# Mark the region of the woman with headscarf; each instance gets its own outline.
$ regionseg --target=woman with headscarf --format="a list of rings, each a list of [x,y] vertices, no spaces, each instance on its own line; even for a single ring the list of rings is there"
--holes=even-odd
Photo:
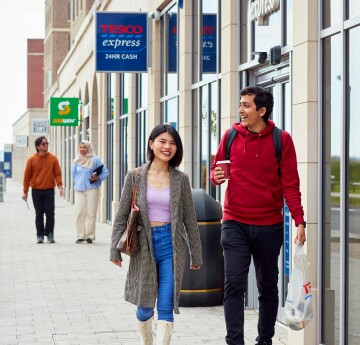
[[[101,160],[95,153],[92,144],[86,140],[80,141],[78,157],[74,159],[71,169],[75,192],[76,224],[77,238],[76,243],[82,243],[85,241],[88,243],[92,243],[95,239],[95,232],[96,218],[99,196],[99,189],[102,182],[108,177],[108,170]]]

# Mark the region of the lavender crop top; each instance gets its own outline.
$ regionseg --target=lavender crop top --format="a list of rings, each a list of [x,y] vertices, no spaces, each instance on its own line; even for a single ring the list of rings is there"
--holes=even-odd
[[[148,182],[147,187],[147,197],[148,213],[149,221],[160,222],[171,222],[170,211],[170,187],[163,189],[154,189]]]

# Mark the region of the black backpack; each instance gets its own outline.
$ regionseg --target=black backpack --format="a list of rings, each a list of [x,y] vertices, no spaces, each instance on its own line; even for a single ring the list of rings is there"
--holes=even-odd
[[[276,126],[275,125],[273,132],[273,139],[276,156],[278,163],[278,172],[280,176],[281,174],[280,168],[280,164],[282,157],[282,138],[281,140],[282,133],[282,129],[281,129]],[[226,160],[230,160],[230,148],[234,139],[237,134],[237,131],[233,128],[232,127],[228,133],[226,141]]]

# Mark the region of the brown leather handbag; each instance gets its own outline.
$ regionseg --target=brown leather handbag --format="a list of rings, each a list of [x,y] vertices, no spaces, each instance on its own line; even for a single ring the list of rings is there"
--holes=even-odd
[[[138,221],[137,220],[139,212],[139,209],[136,203],[137,190],[135,181],[135,175],[133,179],[133,191],[132,198],[131,211],[128,218],[126,229],[123,233],[118,243],[117,248],[120,252],[130,256],[136,253],[140,250],[138,230],[137,232]],[[134,175],[138,174],[138,168],[134,168]]]

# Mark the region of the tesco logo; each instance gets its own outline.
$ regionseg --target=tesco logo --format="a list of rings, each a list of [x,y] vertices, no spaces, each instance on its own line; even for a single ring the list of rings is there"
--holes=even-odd
[[[143,27],[139,25],[117,25],[107,24],[103,24],[99,26],[101,29],[103,34],[142,34],[143,32]]]

